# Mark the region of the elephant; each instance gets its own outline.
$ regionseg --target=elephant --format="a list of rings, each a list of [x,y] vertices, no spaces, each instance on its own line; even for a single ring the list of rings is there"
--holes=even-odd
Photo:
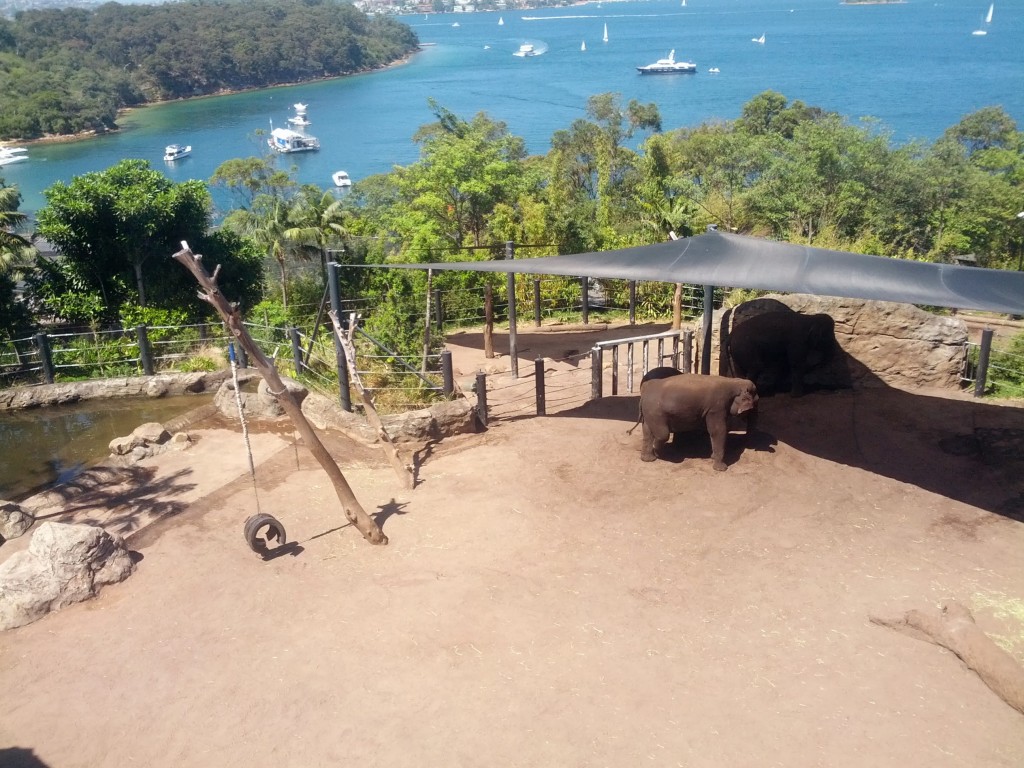
[[[731,416],[746,416],[748,434],[756,411],[758,396],[755,384],[751,380],[709,375],[681,374],[662,378],[650,379],[642,383],[640,394],[640,419],[643,424],[643,439],[641,457],[643,461],[655,461],[658,451],[674,433],[706,428],[711,438],[713,468],[718,471],[726,471],[724,455]]]
[[[835,337],[833,318],[827,314],[806,315],[788,309],[755,315],[735,325],[729,338],[729,354],[732,361],[734,374],[754,381],[761,395],[788,389],[793,397],[801,397],[805,391],[805,376],[811,370],[830,362],[838,347]]]

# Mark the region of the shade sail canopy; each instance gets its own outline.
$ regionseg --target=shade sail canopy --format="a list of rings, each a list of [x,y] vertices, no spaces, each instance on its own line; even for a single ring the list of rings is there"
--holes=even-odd
[[[515,260],[394,264],[383,265],[387,267],[574,276],[597,278],[671,282],[886,301],[1024,315],[1024,273],[963,266],[919,262],[831,250],[726,233],[710,232],[696,236],[650,245],[608,251]]]

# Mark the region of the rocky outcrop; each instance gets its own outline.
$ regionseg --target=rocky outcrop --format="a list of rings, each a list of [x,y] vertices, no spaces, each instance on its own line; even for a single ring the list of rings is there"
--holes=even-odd
[[[285,411],[262,378],[257,377],[256,392],[246,386],[248,382],[239,381],[239,396],[236,400],[234,381],[228,380],[223,382],[214,397],[214,403],[220,413],[230,419],[239,420],[238,400],[240,400],[243,414],[247,420],[273,420],[285,417]],[[296,381],[282,378],[286,388],[296,402],[301,405],[308,394],[308,390]]]
[[[4,541],[22,536],[33,524],[35,520],[34,516],[17,503],[0,500],[0,545]]]
[[[0,390],[0,410],[30,408],[79,402],[84,400],[129,397],[158,397],[209,392],[215,390],[230,374],[224,371],[210,372],[170,373],[151,376],[123,377],[15,388]]]
[[[414,442],[426,440],[435,440],[462,434],[479,432],[482,428],[475,409],[467,400],[462,399],[440,403],[427,408],[395,415],[383,416],[382,422],[394,442]]]
[[[124,580],[133,571],[134,565],[122,538],[95,526],[44,522],[36,530],[27,549],[14,554],[0,566],[0,631],[28,624],[51,612],[95,596],[103,586]]]
[[[171,450],[183,450],[191,446],[192,440],[186,432],[178,432],[173,435],[162,425],[156,422],[152,422],[139,425],[130,435],[113,439],[109,444],[109,450],[114,457],[125,457],[128,461],[133,462]]]
[[[767,296],[746,302],[723,314],[721,324],[715,324],[726,336],[731,326],[754,314],[789,309],[806,314],[826,313],[834,319],[836,339],[843,353],[835,358],[830,365],[814,372],[812,384],[823,386],[878,386],[959,388],[964,350],[968,337],[967,324],[953,316],[935,315],[909,304],[814,296],[803,294]]]

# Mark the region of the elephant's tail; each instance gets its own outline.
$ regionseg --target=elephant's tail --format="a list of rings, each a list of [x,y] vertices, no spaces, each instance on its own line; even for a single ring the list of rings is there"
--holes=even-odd
[[[642,403],[639,407],[638,418],[636,423],[627,431],[627,435],[631,435],[637,426],[639,426],[643,419],[642,408]]]

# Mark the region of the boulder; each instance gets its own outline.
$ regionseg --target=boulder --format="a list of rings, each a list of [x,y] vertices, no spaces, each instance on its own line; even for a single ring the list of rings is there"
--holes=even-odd
[[[36,519],[30,513],[17,503],[0,500],[0,544],[5,540],[17,538],[24,534],[33,524]]]
[[[26,550],[16,553],[0,566],[0,630],[15,628],[37,620],[48,613],[95,596],[105,585],[122,581],[133,572],[134,564],[122,538],[95,526],[44,522],[37,528]]]
[[[282,418],[285,413],[276,396],[272,394],[265,381],[259,379],[255,392],[241,390],[239,394],[246,420],[274,420]],[[234,383],[228,379],[222,383],[215,396],[214,402],[221,414],[229,418],[238,419],[238,405],[236,401]],[[300,406],[308,394],[308,390],[296,381],[284,379],[285,387]]]
[[[138,426],[131,435],[115,438],[109,443],[109,449],[112,455],[135,455],[140,449],[150,455],[152,454],[151,447],[165,444],[171,436],[161,423],[151,422]]]
[[[443,438],[461,434],[478,432],[482,428],[475,408],[465,398],[436,404],[428,408],[382,417],[382,422],[394,442],[409,442]]]

